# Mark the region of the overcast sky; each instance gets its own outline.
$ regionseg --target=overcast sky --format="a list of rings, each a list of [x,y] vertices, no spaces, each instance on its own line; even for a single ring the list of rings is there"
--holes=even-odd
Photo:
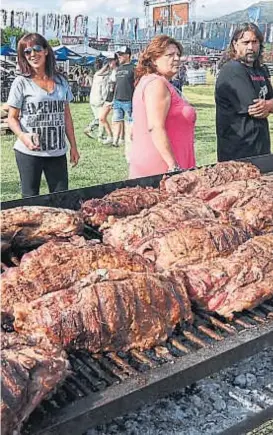
[[[44,2],[45,8],[43,8],[41,0],[1,0],[1,8],[20,10],[28,10],[26,11],[36,10],[40,12],[55,12],[75,15],[80,14],[87,15],[91,17],[101,16],[116,17],[143,17],[144,13],[143,0],[47,0]],[[254,3],[256,0],[196,0],[196,14],[197,18],[202,18],[207,19],[217,17],[238,10],[244,9]]]

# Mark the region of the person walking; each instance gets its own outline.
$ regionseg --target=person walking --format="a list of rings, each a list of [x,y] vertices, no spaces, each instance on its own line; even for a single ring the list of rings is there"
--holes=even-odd
[[[112,120],[114,125],[114,138],[113,145],[117,147],[122,143],[122,131],[124,122],[126,122],[127,133],[130,137],[130,132],[132,120],[132,100],[134,89],[134,65],[131,61],[131,48],[123,45],[117,52],[119,63],[116,73],[116,85],[113,103],[113,116]]]
[[[192,106],[180,96],[170,81],[179,69],[182,47],[178,41],[166,35],[159,35],[152,40],[141,54],[135,71],[136,79],[136,86],[133,98],[133,131],[132,144],[129,154],[129,178],[134,178],[154,175],[176,170],[181,168],[186,169],[195,167],[194,138],[194,133],[196,113]]]
[[[98,58],[95,63],[96,73],[94,74],[91,88],[89,101],[91,109],[93,113],[94,118],[89,125],[84,129],[84,133],[88,136],[92,138],[97,137],[98,141],[102,141],[103,137],[104,127],[99,121],[101,115],[101,111],[106,99],[107,95],[108,84],[109,78],[109,69],[108,64],[103,65],[103,60],[100,58]],[[98,127],[98,131],[97,135],[94,134],[94,130]]]
[[[39,194],[42,173],[44,172],[50,193],[68,189],[67,152],[66,136],[70,145],[70,161],[73,167],[77,165],[80,157],[77,147],[74,132],[73,123],[69,107],[69,103],[73,98],[68,82],[57,72],[55,58],[53,51],[45,38],[37,33],[29,33],[21,38],[18,44],[18,62],[21,75],[17,76],[12,84],[7,103],[9,107],[8,123],[10,128],[17,137],[14,147],[16,160],[20,176],[23,197],[33,196]]]
[[[268,117],[273,111],[273,90],[266,70],[262,65],[263,43],[263,35],[257,26],[253,23],[246,23],[237,28],[233,34],[226,58],[226,62],[221,68],[217,79],[215,92],[216,110],[217,155],[219,162],[270,153],[270,139]]]
[[[115,92],[116,82],[116,71],[119,64],[117,55],[113,53],[109,53],[107,57],[108,61],[109,76],[107,92],[106,99],[104,104],[101,110],[99,122],[103,126],[105,130],[107,135],[106,139],[102,141],[105,145],[113,145],[113,134],[111,126],[108,120],[108,117],[112,109],[114,96]]]

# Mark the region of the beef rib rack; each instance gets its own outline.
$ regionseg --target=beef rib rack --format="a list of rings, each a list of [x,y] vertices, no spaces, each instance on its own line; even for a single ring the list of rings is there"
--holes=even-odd
[[[214,215],[213,211],[202,201],[198,199],[179,196],[167,200],[152,207],[148,210],[142,210],[139,214],[120,219],[111,226],[110,228],[103,231],[103,241],[114,246],[128,246],[138,242],[144,238],[152,235],[158,231],[162,230],[172,225],[178,225],[187,220],[196,218],[213,219]]]
[[[165,177],[161,182],[160,187],[162,191],[166,190],[168,194],[176,195],[181,194],[193,196],[207,201],[208,200],[219,194],[219,186],[224,185],[233,181],[245,180],[258,178],[262,175],[257,167],[249,163],[231,161],[229,162],[221,162],[212,167],[204,167],[197,170],[184,172],[170,177]]]
[[[92,270],[110,268],[120,268],[125,270],[140,271],[153,270],[153,266],[148,263],[139,255],[134,253],[130,253],[122,249],[118,249],[91,241],[86,241],[83,237],[75,236],[68,241],[51,241],[44,244],[38,248],[24,255],[18,267],[10,268],[2,274],[1,278],[2,310],[11,313],[13,305],[17,302],[29,302],[40,297],[45,294],[69,287],[77,281],[89,274]]]
[[[32,333],[27,336],[21,336],[15,333],[2,333],[1,334],[1,434],[6,435],[18,433],[23,422],[47,395],[66,377],[67,373],[68,361],[66,357],[66,353],[59,347],[51,344],[46,336]]]
[[[115,190],[101,199],[92,199],[84,202],[81,207],[81,211],[85,222],[94,226],[101,226],[106,227],[113,224],[117,218],[138,214],[142,209],[147,209],[160,202],[164,201],[169,196],[164,193],[162,193],[157,189],[150,187],[143,188],[143,187],[138,186],[131,188],[129,187]]]
[[[243,311],[245,309],[252,309],[273,296],[273,233],[255,237],[242,245],[228,257],[223,259],[182,268],[183,273],[182,278],[183,283],[186,275],[188,292],[191,299],[207,311],[215,311],[220,315],[230,319],[232,318],[234,313]],[[177,265],[177,272],[181,268]]]
[[[162,274],[123,271],[114,269],[94,272],[81,281],[76,283],[69,288],[45,295],[27,304],[14,304],[14,326],[17,331],[27,334],[32,330],[46,332],[53,342],[60,344],[67,348],[84,348],[94,353],[112,351],[126,351],[133,348],[142,350],[163,342],[170,335],[177,324],[186,321],[192,321],[192,314],[190,302],[182,278],[179,283],[170,275],[166,276]]]
[[[127,247],[128,250],[138,253],[156,265],[157,270],[168,269],[172,267],[177,263],[186,265],[198,263],[221,256],[227,256],[248,239],[249,235],[244,229],[226,224],[221,224],[216,220],[196,219],[192,219],[182,223],[176,227],[173,226],[156,232],[151,236],[146,237],[139,242]]]
[[[84,226],[83,220],[80,213],[72,210],[66,209],[38,206],[22,206],[1,211],[1,228],[2,236],[13,241],[11,242],[20,247],[35,247],[51,239],[66,239],[74,235],[82,234]]]

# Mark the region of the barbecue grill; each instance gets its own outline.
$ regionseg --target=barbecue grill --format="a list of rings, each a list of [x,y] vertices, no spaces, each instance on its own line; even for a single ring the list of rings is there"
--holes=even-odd
[[[117,416],[134,409],[157,398],[162,397],[258,352],[266,347],[273,345],[273,299],[256,308],[235,315],[232,321],[228,321],[215,314],[193,307],[195,318],[193,325],[183,325],[183,328],[177,327],[172,336],[165,344],[142,352],[135,350],[128,352],[109,353],[92,355],[86,351],[78,351],[70,354],[71,371],[66,380],[49,399],[45,400],[32,414],[23,429],[23,435],[81,434],[89,428],[106,422]],[[118,188],[140,185],[157,187],[162,177],[162,176],[149,177],[90,187],[2,203],[2,209],[28,205],[40,205],[75,209],[79,209],[81,201],[92,198],[99,198]],[[273,171],[273,155],[244,159],[259,167],[262,173],[268,174]],[[273,414],[273,406],[269,411],[263,412],[252,421],[254,427]],[[91,228],[86,228],[85,237],[97,237],[98,233]]]

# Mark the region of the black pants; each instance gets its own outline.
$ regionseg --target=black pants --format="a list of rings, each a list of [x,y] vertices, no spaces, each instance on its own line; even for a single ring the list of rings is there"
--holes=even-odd
[[[50,193],[66,190],[68,189],[68,175],[66,155],[55,157],[39,157],[25,154],[15,150],[16,161],[19,171],[22,189],[22,197],[34,196],[39,194],[42,172],[44,172]]]

